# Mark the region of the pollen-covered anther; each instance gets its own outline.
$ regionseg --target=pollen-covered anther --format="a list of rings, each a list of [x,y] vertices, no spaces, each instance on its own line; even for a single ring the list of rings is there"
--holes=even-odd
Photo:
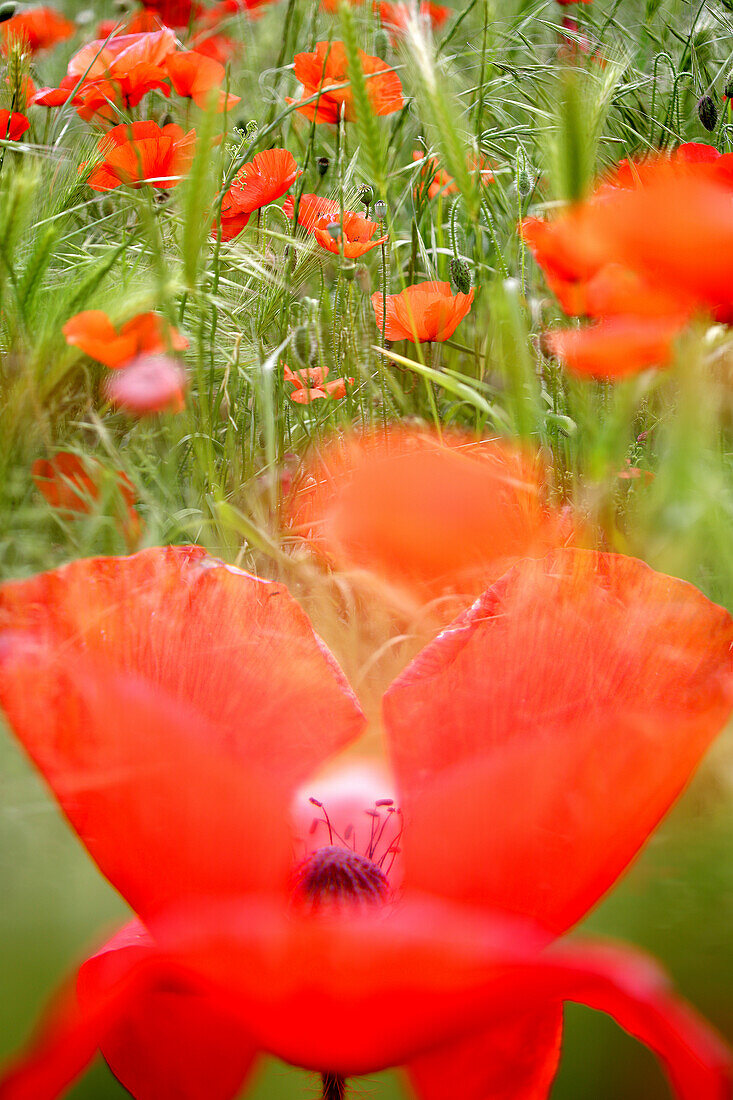
[[[305,905],[313,910],[352,907],[363,908],[384,903],[389,896],[389,882],[383,870],[369,858],[345,847],[330,845],[318,849],[300,863],[293,874],[292,887],[294,900]]]

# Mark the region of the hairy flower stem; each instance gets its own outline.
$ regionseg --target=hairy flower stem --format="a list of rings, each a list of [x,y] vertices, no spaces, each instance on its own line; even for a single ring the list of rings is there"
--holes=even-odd
[[[323,1089],[322,1096],[322,1100],[343,1100],[346,1095],[346,1084],[345,1079],[339,1076],[330,1074],[322,1074],[322,1081]]]

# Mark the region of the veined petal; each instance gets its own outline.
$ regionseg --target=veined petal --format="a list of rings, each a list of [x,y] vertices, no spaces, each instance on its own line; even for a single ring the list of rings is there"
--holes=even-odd
[[[405,875],[412,886],[472,903],[531,916],[553,932],[563,931],[585,914],[624,869],[682,789],[731,710],[733,621],[689,584],[661,575],[629,557],[566,549],[521,562],[425,650],[397,680],[385,695],[385,718],[405,820]]]
[[[360,733],[364,719],[355,697],[334,658],[313,631],[307,617],[283,585],[260,580],[209,557],[201,547],[152,548],[126,558],[98,558],[77,561],[55,571],[0,587],[0,654],[4,633],[28,632],[73,675],[74,663],[81,652],[99,659],[112,671],[127,672],[158,688],[220,728],[215,747],[294,788],[322,762]],[[0,700],[14,697],[9,663],[0,692]]]
[[[290,861],[286,800],[280,787],[263,783],[261,774],[221,750],[222,731],[196,711],[166,696],[165,692],[127,674],[111,674],[104,666],[75,655],[72,669],[56,654],[48,654],[20,634],[11,640],[14,655],[3,663],[3,702],[10,722],[97,864],[138,914],[147,915],[181,897],[285,889]]]
[[[286,806],[290,792],[319,762],[361,730],[362,714],[332,658],[313,633],[304,614],[281,586],[268,584],[211,561],[199,548],[145,551],[130,558],[80,561],[67,568],[0,588],[0,699],[13,729],[50,784],[63,809],[105,874],[142,916],[184,895],[278,888],[285,882],[290,856]]]

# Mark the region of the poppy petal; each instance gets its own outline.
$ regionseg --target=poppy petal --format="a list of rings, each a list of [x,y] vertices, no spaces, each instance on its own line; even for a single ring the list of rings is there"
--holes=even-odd
[[[459,1087],[462,1100],[546,1100],[556,1073],[560,1056],[563,1014],[561,1005],[549,1005],[506,1020],[478,1033],[429,1051],[411,1062],[406,1070],[418,1100],[445,1100]]]
[[[231,1100],[239,1094],[252,1066],[256,1053],[238,1021],[227,1015],[215,997],[186,987],[184,983],[167,981],[141,990],[104,1035],[101,1046],[104,1057],[116,1077],[137,1100],[158,1100],[165,1096],[175,1096],[177,1100]],[[77,994],[83,1010],[88,1003],[93,1013],[94,1005],[110,993],[132,967],[157,951],[152,940],[140,921],[132,921],[81,967],[77,981]]]
[[[281,584],[263,581],[213,559],[200,546],[147,549],[129,557],[79,560],[55,571],[0,586],[0,645],[5,634],[29,632],[41,639],[49,654],[58,653],[72,672],[76,653],[86,653],[112,668],[152,684],[220,728],[219,745],[240,760],[295,787],[331,755],[360,734],[364,720],[359,705],[336,661],[314,632],[304,612]]]
[[[702,755],[730,714],[733,693],[731,617],[690,585],[654,572],[641,562],[623,556],[570,549],[553,551],[545,559],[521,561],[418,657],[388,690],[384,702],[385,720],[406,819],[405,875],[412,886],[464,901],[530,916],[556,934],[576,922],[619,876],[688,781]]]
[[[673,357],[674,341],[684,328],[688,320],[688,315],[680,314],[670,317],[615,316],[579,329],[558,330],[547,334],[545,338],[549,348],[574,375],[607,379],[623,378],[654,367],[661,368],[669,365]]]
[[[608,1014],[659,1056],[680,1098],[687,1100],[725,1100],[730,1082],[730,1055],[723,1041],[671,992],[666,978],[649,958],[630,950],[584,943],[542,949],[542,939],[527,922],[468,912],[465,907],[444,906],[404,895],[394,909],[369,916],[349,912],[344,919],[300,919],[234,901],[159,915],[153,933],[175,963],[218,990],[260,1047],[302,1067],[354,1076],[413,1061],[428,1051],[543,1008],[556,1015],[559,1002],[576,1001]]]
[[[183,893],[241,890],[283,882],[290,856],[284,799],[324,758],[358,734],[364,719],[341,673],[286,590],[213,562],[198,548],[144,551],[129,558],[80,561],[55,572],[0,588],[0,699],[10,722],[100,867],[141,915]]]
[[[369,916],[349,913],[345,919],[293,919],[287,908],[252,899],[245,903],[232,901],[207,902],[160,914],[153,924],[154,939],[161,949],[136,959],[111,989],[104,986],[99,997],[88,997],[57,1041],[41,1043],[0,1087],[0,1100],[49,1100],[58,1095],[59,1068],[65,1073],[62,1085],[80,1070],[116,1019],[126,1018],[131,1002],[166,979],[175,986],[185,974],[185,989],[207,989],[229,1019],[237,1018],[259,1047],[305,1068],[354,1076],[414,1060],[469,1033],[507,1027],[507,1021],[546,1008],[555,1015],[559,1001],[579,1001],[606,1013],[658,1054],[681,1100],[726,1100],[731,1081],[729,1051],[712,1030],[671,993],[665,978],[648,958],[629,951],[585,944],[542,951],[543,940],[526,923],[472,914],[461,908],[407,899],[390,912]]]

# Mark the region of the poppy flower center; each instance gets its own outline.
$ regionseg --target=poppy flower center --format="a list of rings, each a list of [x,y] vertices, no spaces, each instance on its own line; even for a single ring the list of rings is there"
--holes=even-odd
[[[341,908],[346,905],[368,906],[385,902],[389,892],[389,884],[386,874],[374,861],[350,849],[334,845],[330,845],[316,850],[299,865],[294,876],[293,887],[296,898],[306,903],[314,910],[322,908]]]
[[[311,827],[312,834],[325,825],[329,842],[313,850],[296,866],[292,879],[293,899],[312,911],[325,908],[338,910],[347,907],[365,908],[384,903],[390,895],[389,873],[398,854],[402,830],[401,812],[395,808],[391,799],[382,799],[365,812],[369,821],[369,832],[359,845],[357,839],[359,831],[349,824],[341,835],[337,830],[322,803],[312,797],[309,801],[321,811],[321,816],[315,818]]]

